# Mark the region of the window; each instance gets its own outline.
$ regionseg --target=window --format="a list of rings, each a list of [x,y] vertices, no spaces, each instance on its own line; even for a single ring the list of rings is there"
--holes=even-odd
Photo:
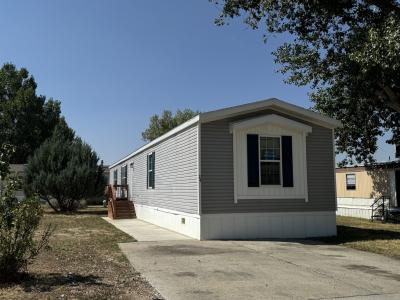
[[[153,153],[148,154],[147,159],[147,188],[150,189],[150,188],[154,189],[155,187],[155,152],[151,152]]]
[[[346,174],[346,189],[349,190],[355,190],[356,188],[356,175],[354,174]]]
[[[118,179],[118,170],[114,170],[113,173],[113,184],[116,185],[117,185]]]
[[[121,168],[121,185],[127,185],[127,165],[123,166]]]
[[[260,169],[261,185],[281,185],[281,142],[280,137],[266,137],[260,136]]]

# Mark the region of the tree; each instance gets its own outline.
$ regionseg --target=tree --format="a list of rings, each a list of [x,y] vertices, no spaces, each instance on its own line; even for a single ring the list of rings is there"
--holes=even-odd
[[[342,121],[343,127],[336,130],[337,144],[337,151],[347,153],[347,159],[342,163],[363,162],[373,162],[373,155],[377,149],[377,139],[387,131],[392,131],[392,137],[386,142],[393,144],[400,144],[400,2],[395,0],[362,0],[358,1],[342,0],[335,1],[313,0],[282,1],[274,0],[211,0],[218,4],[222,4],[222,13],[216,20],[217,25],[224,25],[228,19],[243,16],[245,23],[255,29],[264,27],[266,42],[271,35],[286,34],[289,41],[284,43],[273,52],[276,63],[281,64],[280,72],[287,75],[285,82],[301,86],[309,85],[312,90],[310,96],[315,105],[315,109]]]
[[[57,212],[68,212],[76,210],[79,205],[79,200],[90,197],[101,195],[103,191],[105,183],[102,164],[99,165],[99,159],[97,155],[88,144],[84,143],[67,125],[62,118],[60,122],[55,129],[52,136],[47,140],[35,151],[33,156],[29,158],[26,170],[24,189],[28,195],[38,194],[43,199]],[[56,201],[55,205],[52,199]]]
[[[36,90],[37,86],[34,79],[24,67],[17,71],[15,65],[7,63],[0,70],[0,141],[11,145],[15,147],[15,151],[11,158],[11,163],[26,163],[28,156],[33,154],[34,150],[46,139],[51,136],[53,130],[59,121],[60,117],[60,102],[52,99],[47,100],[45,96],[36,96]]]
[[[183,110],[177,110],[175,117],[170,110],[164,110],[161,116],[157,115],[158,114],[153,115],[150,119],[150,123],[147,129],[142,133],[142,137],[144,141],[151,141],[162,135],[181,124],[187,121],[200,113],[197,111],[193,111],[189,109],[185,109]]]

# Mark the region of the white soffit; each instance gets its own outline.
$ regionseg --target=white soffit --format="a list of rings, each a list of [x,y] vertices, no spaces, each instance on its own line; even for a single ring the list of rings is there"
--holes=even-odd
[[[280,116],[273,114],[263,116],[254,118],[253,118],[238,122],[234,122],[230,124],[230,130],[231,134],[234,130],[238,130],[257,126],[267,124],[277,125],[278,126],[308,133],[312,132],[312,127],[296,121]]]

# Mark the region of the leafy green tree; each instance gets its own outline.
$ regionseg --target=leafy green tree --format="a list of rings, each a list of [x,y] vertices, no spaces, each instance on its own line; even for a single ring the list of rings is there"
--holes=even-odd
[[[0,196],[0,281],[12,281],[18,279],[20,273],[25,271],[28,263],[36,257],[42,249],[48,246],[48,241],[53,229],[51,225],[46,226],[40,238],[34,236],[43,215],[43,211],[38,197],[30,197],[19,201],[15,196],[15,192],[20,184],[16,178],[8,177],[1,184],[5,182],[5,186],[1,189]]]
[[[157,113],[150,118],[150,123],[148,127],[142,134],[142,139],[145,141],[151,141],[155,139],[181,124],[187,121],[200,113],[197,111],[193,111],[189,109],[182,110],[178,110],[174,116],[170,110],[164,110],[160,117]]]
[[[51,136],[53,130],[59,121],[60,117],[60,102],[52,99],[47,100],[45,96],[40,96],[36,95],[36,82],[26,69],[22,68],[17,70],[14,64],[3,64],[0,70],[0,141],[11,145],[15,147],[15,151],[11,158],[11,163],[26,163],[28,156],[33,154],[34,150],[46,139]]]
[[[26,170],[24,189],[28,195],[36,194],[46,201],[55,211],[68,212],[75,211],[79,206],[79,201],[89,197],[101,195],[103,191],[105,183],[103,172],[103,166],[99,163],[99,159],[97,155],[88,144],[84,143],[67,125],[62,118],[60,122],[55,129],[52,136],[47,140],[35,151],[33,156],[29,158]]]
[[[288,40],[274,51],[275,61],[281,65],[280,72],[287,75],[286,82],[301,86],[308,85],[313,89],[309,96],[315,104],[314,108],[343,122],[343,127],[336,131],[337,143],[337,152],[347,152],[347,162],[373,161],[373,155],[377,149],[377,139],[387,131],[392,131],[392,137],[386,142],[393,144],[400,144],[400,2],[395,0],[361,0],[357,1],[341,0],[335,1],[313,0],[253,0],[249,1],[235,0],[210,0],[222,6],[222,13],[216,20],[217,25],[224,25],[229,18],[243,17],[245,23],[254,29],[263,28],[266,42],[270,36],[284,33]]]

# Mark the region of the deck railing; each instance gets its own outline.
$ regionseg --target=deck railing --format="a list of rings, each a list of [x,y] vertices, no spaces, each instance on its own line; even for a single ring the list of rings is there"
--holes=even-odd
[[[377,218],[381,220],[382,221],[386,221],[387,217],[387,213],[390,209],[390,197],[386,196],[381,196],[381,197],[375,200],[371,206],[371,221],[372,221]]]

